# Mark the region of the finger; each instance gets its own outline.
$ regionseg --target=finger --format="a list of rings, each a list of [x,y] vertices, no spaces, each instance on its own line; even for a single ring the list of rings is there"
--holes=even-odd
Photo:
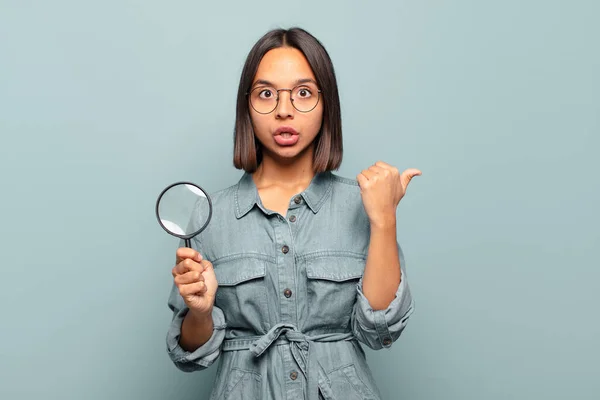
[[[197,271],[191,271],[178,275],[174,278],[174,282],[178,285],[183,285],[204,281],[204,277],[201,272]]]
[[[204,267],[202,263],[203,262],[197,262],[192,259],[185,259],[180,263],[184,269],[184,271],[197,271],[201,273],[204,271]]]
[[[181,275],[189,271],[182,263],[178,263],[172,270],[172,274],[173,278],[174,278],[179,275]]]
[[[198,282],[194,283],[185,285],[181,285],[179,288],[180,295],[184,297],[191,295],[200,295],[204,294],[207,290],[206,286],[204,282]]]
[[[375,175],[385,176],[389,176],[391,173],[391,169],[375,165],[374,165],[370,167],[369,166],[369,171],[371,171],[375,173]]]
[[[182,260],[187,259],[194,259],[199,262],[203,259],[202,255],[197,251],[194,249],[185,247],[181,247],[177,249],[176,254],[176,264],[179,264]]]
[[[374,168],[375,167],[379,168],[380,171],[387,171],[385,172],[379,172],[383,175],[386,176],[391,175],[395,177],[401,176],[399,170],[395,167],[391,165],[381,161],[379,161],[374,164]]]
[[[367,180],[369,180],[375,177],[377,174],[376,172],[369,169],[366,169],[360,172],[362,173],[360,174],[364,175]]]
[[[403,172],[401,176],[401,181],[404,188],[406,188],[410,182],[415,176],[419,176],[422,174],[420,170],[412,168],[411,168],[404,171]]]
[[[359,187],[363,188],[368,184],[368,180],[362,173],[358,175],[357,176],[356,178],[359,185]]]
[[[200,272],[200,273],[204,271],[204,266],[200,263],[196,262],[189,258],[186,258],[176,265],[173,272],[176,276],[177,275],[183,274],[189,271],[196,271]]]
[[[213,268],[212,263],[210,261],[206,260],[202,260],[201,263],[202,268],[202,272],[206,271]]]
[[[378,161],[373,165],[386,169],[393,169],[394,167],[389,164],[382,161]]]
[[[375,163],[375,166],[382,168],[382,169],[390,171],[393,175],[399,176],[400,174],[399,169],[391,165],[384,162],[379,161]]]

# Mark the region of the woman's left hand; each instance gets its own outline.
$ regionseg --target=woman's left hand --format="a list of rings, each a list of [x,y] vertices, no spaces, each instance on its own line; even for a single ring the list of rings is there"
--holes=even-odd
[[[384,162],[379,161],[367,169],[363,170],[357,177],[365,210],[372,225],[383,226],[395,224],[397,206],[405,194],[408,185],[413,177],[421,175],[421,171],[413,168],[407,169],[401,173],[398,169]]]

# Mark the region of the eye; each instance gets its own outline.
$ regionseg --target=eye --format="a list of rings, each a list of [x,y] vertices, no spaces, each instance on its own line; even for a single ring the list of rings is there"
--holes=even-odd
[[[296,96],[299,98],[309,98],[312,96],[312,92],[310,88],[306,87],[301,87],[303,88],[298,88],[296,92]]]
[[[275,96],[275,92],[274,90],[269,88],[265,88],[265,89],[260,90],[258,94],[261,99],[267,99],[265,100],[271,99]]]

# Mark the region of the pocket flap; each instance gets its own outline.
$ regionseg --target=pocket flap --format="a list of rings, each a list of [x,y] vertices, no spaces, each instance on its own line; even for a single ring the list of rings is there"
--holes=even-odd
[[[244,282],[259,278],[264,278],[266,271],[266,266],[264,261],[248,258],[246,259],[238,259],[213,265],[215,273],[219,286],[234,286]]]
[[[306,266],[307,277],[310,279],[320,279],[334,281],[338,282],[355,279],[359,279],[363,276],[366,261],[364,259],[352,257],[319,257],[319,258],[308,260]]]

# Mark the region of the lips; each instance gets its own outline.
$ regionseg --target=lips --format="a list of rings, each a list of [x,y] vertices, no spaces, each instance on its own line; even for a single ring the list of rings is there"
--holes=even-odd
[[[298,132],[293,128],[289,126],[281,126],[283,127],[279,127],[275,132],[274,135],[283,135],[287,134],[292,135],[298,135]]]
[[[298,142],[299,138],[299,133],[293,128],[288,126],[284,126],[277,129],[274,134],[274,138],[275,142],[281,146],[293,146]]]

